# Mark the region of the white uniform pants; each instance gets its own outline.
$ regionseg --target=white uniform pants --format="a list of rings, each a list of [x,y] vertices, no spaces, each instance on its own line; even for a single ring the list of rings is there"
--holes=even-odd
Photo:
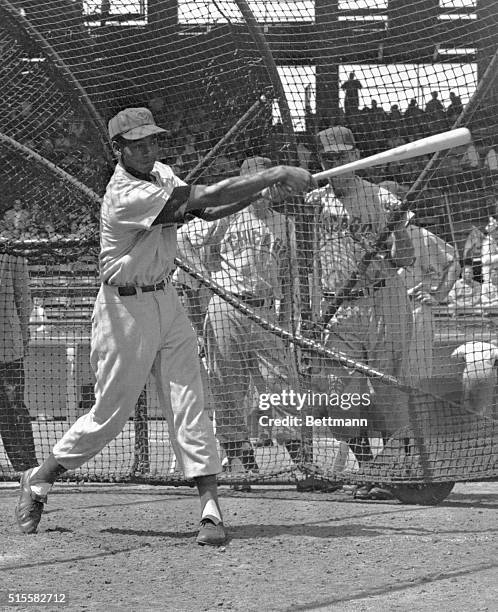
[[[155,377],[160,401],[165,412],[172,444],[179,464],[187,478],[216,474],[221,471],[212,425],[204,410],[203,395],[195,334],[173,287],[169,283],[164,290],[143,293],[139,290],[135,296],[118,296],[117,288],[102,284],[95,305],[92,320],[91,365],[96,377],[95,393],[96,401],[90,412],[77,420],[52,450],[56,460],[66,469],[75,469],[97,454],[122,431],[133,410],[151,371]]]

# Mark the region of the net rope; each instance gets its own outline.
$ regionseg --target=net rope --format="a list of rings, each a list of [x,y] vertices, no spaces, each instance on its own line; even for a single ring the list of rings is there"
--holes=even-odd
[[[1,254],[28,259],[32,303],[29,347],[22,372],[4,367],[0,419],[0,478],[11,479],[28,461],[43,459],[68,425],[93,405],[93,376],[89,366],[90,316],[98,285],[98,208],[114,164],[105,128],[110,117],[126,106],[147,106],[167,132],[159,158],[187,182],[208,184],[238,173],[243,161],[259,154],[277,163],[296,163],[317,173],[321,168],[316,133],[340,125],[350,129],[362,157],[457,126],[470,127],[474,141],[468,147],[361,171],[358,178],[397,196],[398,204],[414,212],[412,239],[425,254],[424,280],[433,292],[443,277],[441,252],[452,253],[464,278],[421,317],[412,298],[404,302],[384,278],[384,285],[352,285],[353,296],[340,293],[363,256],[367,259],[378,233],[354,217],[354,199],[343,201],[350,220],[339,227],[336,203],[323,183],[312,198],[298,197],[273,206],[271,231],[281,231],[272,259],[280,276],[262,307],[243,301],[232,289],[240,271],[225,266],[235,229],[231,224],[217,244],[201,243],[202,229],[181,227],[175,283],[197,331],[207,405],[226,465],[225,481],[290,482],[310,474],[354,482],[424,483],[495,478],[497,442],[494,353],[498,346],[493,284],[482,254],[494,249],[493,219],[498,216],[498,149],[496,116],[497,10],[485,3],[428,0],[359,2],[225,1],[133,2],[129,0],[75,2],[54,0],[43,3],[0,0],[2,54],[0,154],[5,196],[0,210]],[[138,401],[135,415],[112,445],[75,473],[81,479],[184,482],[168,443],[168,430],[152,378]],[[224,357],[235,366],[228,377],[217,379],[212,361],[215,338],[229,332],[230,307],[236,315],[241,348]],[[246,451],[252,448],[259,470],[247,470],[240,458],[227,457],[222,441],[233,437]],[[361,390],[370,397],[371,406],[322,405],[322,400]],[[292,392],[306,399],[301,409],[283,403]],[[323,315],[333,302],[340,306],[326,327]],[[347,426],[338,422],[364,416],[369,425]],[[399,272],[406,293],[416,276]],[[281,425],[285,417],[301,419],[300,425]],[[350,245],[356,255],[338,245],[339,236]],[[478,385],[470,375],[481,369]]]

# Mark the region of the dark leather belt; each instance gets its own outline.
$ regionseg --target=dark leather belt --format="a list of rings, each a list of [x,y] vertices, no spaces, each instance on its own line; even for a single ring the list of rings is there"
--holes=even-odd
[[[345,301],[351,300],[356,300],[362,297],[366,297],[370,296],[375,292],[380,289],[386,286],[386,282],[384,278],[376,283],[368,287],[364,288],[353,289],[350,294],[344,297]],[[323,297],[328,300],[334,300],[343,296],[333,292],[323,291]]]
[[[260,298],[247,294],[233,294],[235,298],[236,298],[248,305],[258,308],[261,307],[266,306],[270,307],[273,303],[273,298]]]
[[[119,296],[132,296],[137,294],[137,288],[133,286],[118,286],[117,289]],[[139,288],[143,293],[161,290],[166,286],[166,282],[163,280],[156,284],[139,287]]]

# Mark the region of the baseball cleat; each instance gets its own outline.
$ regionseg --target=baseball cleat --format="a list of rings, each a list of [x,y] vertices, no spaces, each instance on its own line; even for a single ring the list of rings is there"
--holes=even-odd
[[[387,488],[379,486],[375,486],[370,484],[358,487],[353,493],[353,498],[360,500],[391,500],[395,498],[391,491]]]
[[[339,489],[342,489],[342,483],[334,482],[312,476],[309,476],[304,479],[297,481],[296,486],[296,490],[299,492],[311,492],[318,491],[326,493],[329,492],[333,492]]]
[[[396,499],[390,489],[380,486],[373,486],[369,493],[369,499],[376,500],[391,500]]]
[[[15,508],[15,515],[17,523],[21,531],[26,534],[35,533],[39,524],[43,510],[44,505],[47,500],[47,496],[40,496],[32,493],[29,482],[31,474],[34,468],[32,468],[23,472],[20,482],[21,488],[20,495]]]
[[[202,519],[198,535],[195,541],[200,545],[220,546],[226,543],[227,537],[223,522],[214,523],[211,519],[207,518],[208,519]]]
[[[238,484],[230,485],[230,489],[234,491],[243,492],[251,492],[252,488],[250,484],[246,483],[241,483],[243,484]]]

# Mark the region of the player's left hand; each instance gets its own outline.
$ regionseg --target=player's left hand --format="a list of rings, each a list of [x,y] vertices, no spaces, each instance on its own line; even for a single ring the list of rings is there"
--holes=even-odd
[[[275,185],[281,194],[289,195],[292,193],[304,192],[316,187],[316,182],[310,172],[300,167],[288,166],[277,166],[276,168],[278,176],[278,179]]]
[[[424,283],[422,282],[407,291],[409,297],[418,302],[422,304],[432,305],[436,303],[434,298],[424,285]]]

